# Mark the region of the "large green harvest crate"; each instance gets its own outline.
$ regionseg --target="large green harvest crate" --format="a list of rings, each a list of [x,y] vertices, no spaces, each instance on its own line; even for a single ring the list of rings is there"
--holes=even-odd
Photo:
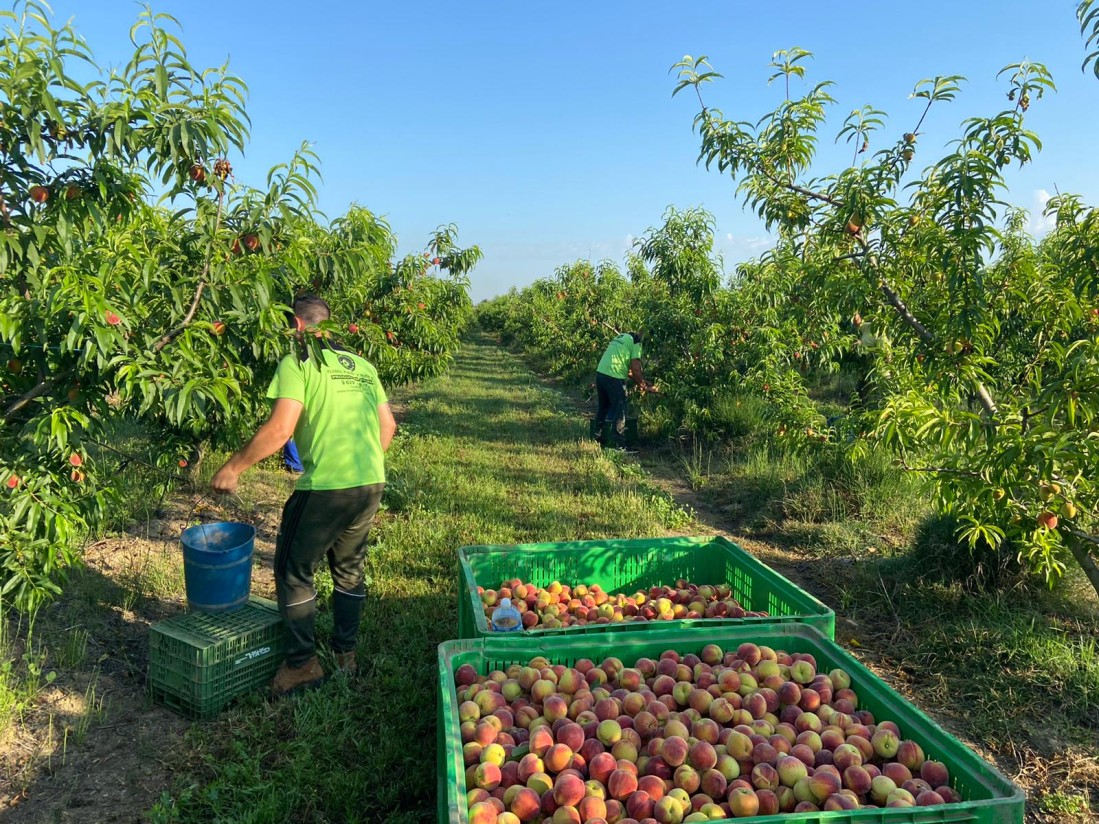
[[[687,619],[640,623],[591,624],[507,633],[507,637],[534,636],[570,637],[580,634],[627,631],[655,627],[701,627],[712,629],[725,625],[762,625],[791,622],[813,625],[830,638],[834,638],[835,614],[830,608],[735,544],[722,537],[677,537],[469,547],[459,548],[460,580],[458,591],[459,639],[499,635],[490,629],[476,587],[495,588],[503,581],[515,577],[542,587],[556,581],[572,585],[596,583],[609,593],[630,593],[655,586],[670,585],[682,577],[698,584],[727,584],[746,611],[766,611],[767,617],[712,619]]]
[[[247,603],[234,611],[215,614],[190,612],[159,622],[150,628],[149,670],[149,689],[154,699],[193,719],[205,720],[215,717],[222,708],[235,698],[265,685],[273,676],[285,653],[285,629],[276,604],[253,595]]]
[[[947,732],[868,670],[848,653],[811,626],[789,623],[766,626],[720,626],[707,633],[661,626],[633,632],[569,637],[526,637],[508,643],[499,637],[444,642],[439,646],[438,787],[438,819],[441,824],[468,824],[465,780],[454,675],[460,665],[469,664],[482,674],[539,656],[570,667],[583,657],[598,662],[611,655],[629,664],[641,657],[657,658],[664,650],[698,654],[708,642],[730,649],[748,641],[791,652],[813,653],[819,672],[839,667],[850,673],[853,688],[858,692],[860,709],[869,709],[877,718],[897,722],[904,738],[918,741],[927,757],[947,764],[954,787],[966,801],[942,806],[880,809],[868,807],[858,811],[795,813],[739,819],[757,824],[965,824],[1023,824],[1025,795],[995,768]]]

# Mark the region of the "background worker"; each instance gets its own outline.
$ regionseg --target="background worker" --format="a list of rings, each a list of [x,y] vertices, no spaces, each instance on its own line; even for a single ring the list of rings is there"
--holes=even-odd
[[[626,384],[628,376],[644,391],[657,392],[656,388],[645,379],[640,359],[642,352],[642,334],[638,332],[627,332],[618,335],[610,342],[597,367],[595,380],[597,397],[596,423],[596,439],[604,446],[623,448],[623,435],[625,430],[626,408]],[[610,444],[605,442],[604,421],[612,422]]]
[[[276,696],[318,684],[327,676],[316,655],[314,566],[326,555],[334,584],[332,646],[340,671],[355,673],[355,651],[365,591],[363,577],[368,531],[380,503],[385,483],[384,456],[397,428],[376,369],[364,359],[321,338],[320,363],[314,356],[291,354],[282,359],[266,395],[275,401],[270,417],[247,444],[225,463],[211,481],[217,492],[233,492],[243,471],[280,450],[293,435],[305,468],[283,510],[276,546],[274,569],[278,605],[287,627],[288,645],[286,659],[272,681],[272,691]],[[329,318],[329,306],[317,296],[304,295],[293,301],[294,321],[300,340],[306,331]]]

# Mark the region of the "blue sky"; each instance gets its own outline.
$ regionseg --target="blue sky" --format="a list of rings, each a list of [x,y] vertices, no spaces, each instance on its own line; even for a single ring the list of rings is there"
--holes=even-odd
[[[1010,174],[1010,201],[1034,211],[1033,230],[1044,230],[1037,214],[1042,199],[1059,188],[1099,202],[1099,169],[1093,159],[1099,125],[1099,81],[1079,70],[1085,52],[1071,0],[966,0],[895,3],[627,2],[330,2],[161,0],[152,7],[177,17],[193,64],[220,65],[226,58],[249,86],[253,136],[245,158],[232,158],[238,179],[261,183],[267,168],[288,158],[304,139],[312,142],[322,161],[321,208],[333,218],[355,201],[386,217],[401,240],[401,252],[420,250],[434,226],[455,222],[462,242],[479,244],[486,257],[472,278],[475,300],[552,273],[556,266],[579,259],[622,261],[634,238],[660,223],[666,207],[702,206],[714,213],[727,272],[769,245],[761,224],[736,201],[731,180],[695,165],[698,143],[690,128],[698,102],[685,95],[671,98],[674,80],[667,69],[685,54],[706,54],[725,80],[707,90],[707,103],[738,119],[755,120],[782,99],[779,85],[766,86],[772,52],[797,45],[815,52],[808,81],[834,80],[836,103],[816,171],[823,175],[850,161],[849,150],[830,143],[846,114],[867,103],[889,112],[888,141],[913,127],[920,104],[907,98],[917,80],[937,74],[963,74],[969,79],[960,98],[929,116],[916,161],[934,161],[966,117],[997,112],[1008,104],[996,71],[1023,58],[1043,62],[1052,70],[1059,92],[1031,106],[1029,123],[1046,145],[1035,164]],[[52,5],[58,20],[72,17],[102,63],[117,64],[129,56],[128,31],[141,6],[122,0],[57,0]]]

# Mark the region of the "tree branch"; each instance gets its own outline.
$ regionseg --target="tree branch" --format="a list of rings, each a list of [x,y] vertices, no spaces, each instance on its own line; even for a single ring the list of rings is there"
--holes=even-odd
[[[970,477],[980,479],[983,477],[980,473],[972,470],[968,470],[946,467],[915,467],[909,466],[903,458],[899,458],[902,468],[911,472],[917,472],[959,475],[965,477]]]
[[[154,354],[159,352],[181,334],[192,321],[200,304],[201,298],[207,283],[213,252],[213,240],[212,238],[207,250],[207,255],[197,288],[190,307],[186,315],[178,326],[161,336],[154,345],[151,350]],[[215,220],[214,232],[215,236],[220,225],[220,220],[222,212],[224,197],[224,191],[219,192],[217,214]]]
[[[41,381],[30,390],[21,396],[5,409],[3,416],[3,420],[6,424],[21,410],[34,400],[48,392],[54,385],[57,379],[53,378],[49,378]]]
[[[1099,565],[1092,553],[1083,543],[1099,544],[1099,538],[1071,528],[1067,528],[1063,531],[1068,534],[1065,542],[1074,558],[1081,567],[1096,593],[1099,594]]]

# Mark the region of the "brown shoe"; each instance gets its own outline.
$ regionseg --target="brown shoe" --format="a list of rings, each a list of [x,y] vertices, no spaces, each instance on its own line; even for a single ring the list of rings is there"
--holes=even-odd
[[[335,657],[337,665],[339,671],[353,677],[357,673],[356,652],[353,650],[348,652],[336,653]]]
[[[325,681],[326,675],[317,657],[313,656],[300,667],[291,666],[288,662],[284,662],[274,677],[271,686],[272,694],[276,697],[288,695],[299,691],[316,687]]]

